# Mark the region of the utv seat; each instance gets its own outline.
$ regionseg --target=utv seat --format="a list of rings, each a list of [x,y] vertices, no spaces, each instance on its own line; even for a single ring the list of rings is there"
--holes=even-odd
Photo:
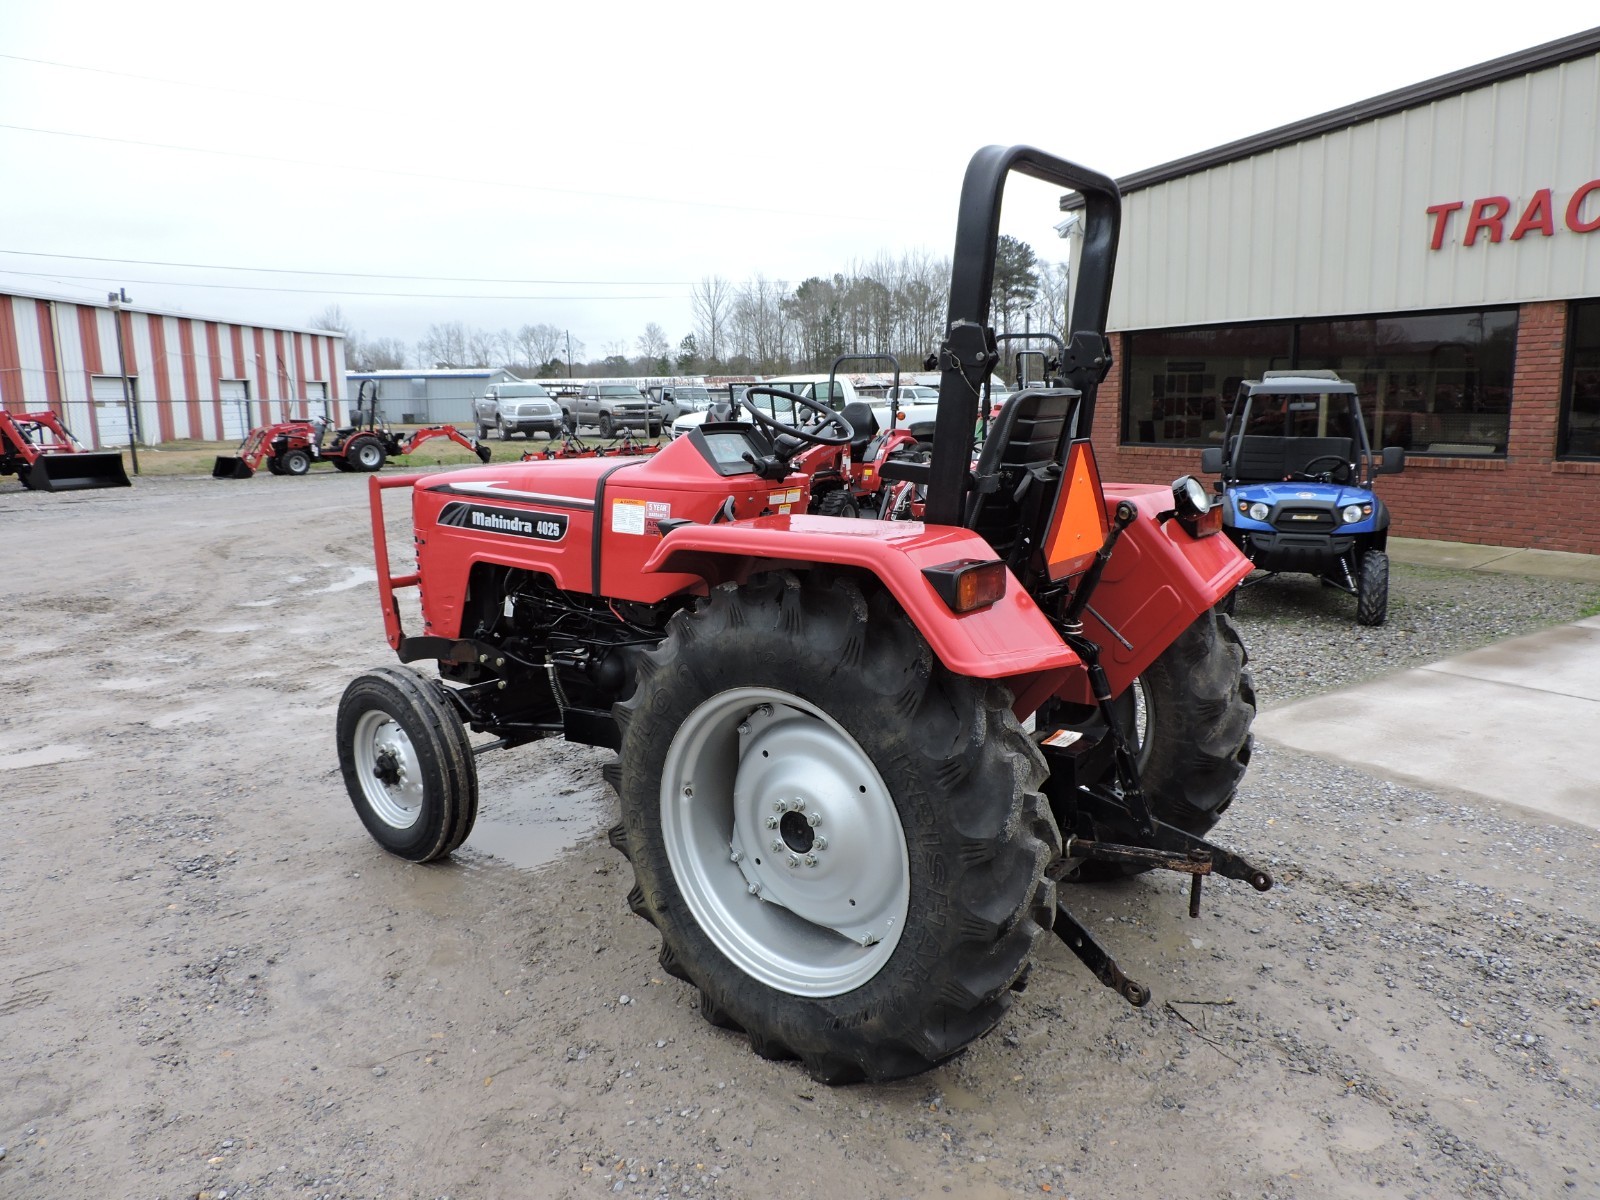
[[[1317,459],[1333,456],[1349,463],[1353,454],[1353,441],[1347,437],[1300,437],[1294,438],[1245,435],[1237,440],[1230,478],[1240,482],[1272,482],[1284,480],[1304,470],[1307,465]]]

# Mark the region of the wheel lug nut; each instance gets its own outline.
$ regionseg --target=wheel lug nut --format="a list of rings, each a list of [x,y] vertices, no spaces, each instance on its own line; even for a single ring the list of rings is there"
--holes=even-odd
[[[807,820],[809,825],[814,828],[818,826],[822,823],[822,814],[818,812],[813,812],[808,815]]]
[[[817,852],[826,851],[828,844],[826,836],[816,836],[813,842],[813,850]]]
[[[737,728],[738,734],[748,736],[751,731],[751,725],[747,722],[741,722]]]
[[[797,798],[792,805],[793,810],[798,811],[804,811],[806,804],[805,798]]]
[[[764,820],[764,824],[767,829],[774,829],[778,827],[779,823],[779,819],[775,816],[768,815]]]
[[[730,860],[735,863],[741,862],[744,856],[742,851],[733,848],[730,853]]]
[[[771,848],[774,853],[781,853],[785,847],[785,843],[780,839],[774,839],[771,843]]]
[[[786,812],[788,807],[786,801],[780,798],[774,801],[773,807],[775,812],[780,813]]]
[[[800,864],[800,860],[796,855],[790,854],[787,860],[787,865],[792,869],[797,868]]]
[[[762,886],[758,883],[752,882],[747,885],[747,891],[749,895],[754,896],[759,895]]]
[[[815,854],[807,854],[804,859],[805,866],[815,868],[818,864],[818,860]]]

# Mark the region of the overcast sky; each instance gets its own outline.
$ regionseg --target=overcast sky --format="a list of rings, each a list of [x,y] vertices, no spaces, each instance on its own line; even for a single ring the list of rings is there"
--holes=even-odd
[[[123,286],[136,306],[296,327],[336,302],[359,331],[413,343],[436,321],[495,329],[545,322],[568,330],[596,358],[659,323],[674,346],[692,326],[689,289],[705,275],[797,281],[889,253],[949,254],[961,176],[971,152],[987,143],[1029,143],[1115,177],[1576,32],[1595,24],[1594,0],[1531,4],[1289,3],[878,5],[867,3],[536,3],[471,0],[433,4],[282,0],[259,6],[203,0],[0,0],[0,288],[96,300]],[[1055,194],[1008,190],[1006,229],[1057,256]]]

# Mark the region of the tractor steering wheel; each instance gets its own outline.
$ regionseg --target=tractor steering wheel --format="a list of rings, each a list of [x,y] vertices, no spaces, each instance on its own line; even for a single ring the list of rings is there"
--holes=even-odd
[[[1327,483],[1348,483],[1350,478],[1350,464],[1339,454],[1327,454],[1311,459],[1293,474],[1292,478]],[[1321,472],[1312,469],[1322,463],[1332,464]]]
[[[744,394],[741,404],[754,422],[774,433],[793,437],[803,442],[828,446],[840,446],[848,444],[854,436],[854,429],[844,417],[822,403],[794,392],[771,387],[757,386],[749,388]],[[788,400],[812,411],[824,419],[820,425],[812,429],[789,425],[763,413],[749,400],[756,395],[765,395]],[[836,437],[823,433],[831,426],[841,431]]]

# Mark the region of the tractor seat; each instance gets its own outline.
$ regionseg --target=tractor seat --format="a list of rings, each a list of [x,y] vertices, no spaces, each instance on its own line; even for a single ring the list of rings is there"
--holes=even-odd
[[[870,405],[863,401],[858,400],[847,403],[842,410],[842,417],[849,422],[854,433],[849,443],[852,457],[856,461],[864,460],[870,442],[877,436],[880,428]]]
[[[1047,491],[1053,500],[1054,492],[1042,475],[1053,470],[1058,487],[1063,442],[1071,429],[1081,392],[1069,388],[1027,389],[1011,397],[991,425],[973,473],[975,489],[971,494],[964,524],[984,537],[1004,558],[1027,544],[1022,535],[1036,527]]]

